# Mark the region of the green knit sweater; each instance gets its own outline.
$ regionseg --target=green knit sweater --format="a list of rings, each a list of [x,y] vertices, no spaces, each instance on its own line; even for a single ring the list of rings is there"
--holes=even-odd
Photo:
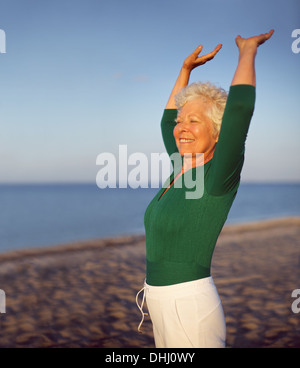
[[[147,265],[146,281],[149,285],[162,286],[191,281],[210,276],[211,260],[218,237],[223,227],[239,187],[241,170],[243,165],[245,144],[251,118],[253,113],[255,100],[255,87],[248,85],[236,85],[230,87],[218,142],[212,159],[204,165],[204,192],[200,199],[186,199],[186,192],[193,189],[186,188],[184,177],[188,172],[184,173],[181,189],[173,185],[163,195],[165,188],[161,188],[147,207],[144,219],[146,239]],[[173,134],[173,130],[176,124],[177,110],[169,109],[164,111],[161,123],[162,133],[165,146],[169,155],[178,151]],[[198,168],[192,168],[190,173],[196,178]],[[169,179],[171,183],[176,173],[173,172]]]

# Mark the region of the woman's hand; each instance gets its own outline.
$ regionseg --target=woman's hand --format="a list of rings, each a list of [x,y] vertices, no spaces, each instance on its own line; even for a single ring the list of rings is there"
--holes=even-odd
[[[190,76],[192,70],[197,67],[204,64],[208,61],[214,58],[214,57],[219,51],[222,47],[222,44],[219,44],[212,52],[205,55],[199,57],[199,55],[202,50],[203,46],[201,45],[197,47],[193,53],[186,58],[181,69],[178,77],[173,88],[165,109],[176,109],[177,107],[175,101],[175,95],[183,88],[188,85],[189,80]]]
[[[237,68],[232,81],[232,85],[243,84],[247,84],[251,85],[256,86],[255,65],[255,59],[257,51],[258,46],[262,45],[265,42],[271,37],[275,30],[271,30],[270,32],[256,36],[248,38],[242,38],[239,34],[236,38],[235,41],[239,49],[239,60]]]
[[[242,38],[239,34],[235,39],[236,45],[238,46],[240,53],[246,50],[250,49],[255,51],[256,52],[258,46],[262,45],[265,42],[273,35],[274,31],[275,30],[272,30],[267,33],[263,34],[262,34],[248,38]]]
[[[198,46],[193,53],[186,58],[184,62],[183,67],[189,71],[191,71],[195,68],[206,63],[208,61],[214,58],[215,55],[219,52],[222,47],[222,44],[219,44],[213,51],[207,54],[200,57],[199,56],[200,52],[202,51],[203,47],[202,45]]]

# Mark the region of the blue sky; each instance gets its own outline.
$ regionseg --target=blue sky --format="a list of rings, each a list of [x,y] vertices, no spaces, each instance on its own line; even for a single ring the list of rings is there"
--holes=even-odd
[[[6,54],[0,54],[0,110],[1,114],[0,157],[0,182],[95,182],[97,173],[96,158],[102,151],[117,154],[119,145],[128,144],[128,153],[143,152],[149,156],[152,152],[165,152],[159,128],[161,115],[184,58],[200,44],[204,46],[203,52],[209,52],[220,42],[224,47],[214,60],[192,73],[191,81],[210,81],[228,90],[237,64],[238,54],[234,39],[239,34],[246,37],[276,29],[271,41],[259,48],[256,62],[257,76],[257,101],[246,146],[246,159],[242,177],[242,181],[300,181],[299,159],[300,155],[300,120],[299,116],[300,86],[300,55],[292,52],[292,30],[300,28],[300,4],[298,0],[253,0],[248,2],[240,0],[108,0],[0,0],[0,28],[6,32]]]

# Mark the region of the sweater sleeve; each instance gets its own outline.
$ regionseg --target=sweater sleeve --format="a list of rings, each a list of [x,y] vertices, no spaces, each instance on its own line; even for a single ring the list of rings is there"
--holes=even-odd
[[[175,120],[177,116],[177,110],[175,109],[166,109],[163,114],[161,122],[161,127],[162,135],[165,147],[167,152],[170,157],[173,153],[178,152],[178,150],[173,133],[174,128],[176,124]]]
[[[222,195],[237,189],[240,181],[240,176],[244,161],[245,143],[252,115],[253,115],[255,99],[255,87],[250,85],[233,85],[230,89],[223,117],[218,143],[217,143],[212,161],[207,186],[208,192],[213,195]]]

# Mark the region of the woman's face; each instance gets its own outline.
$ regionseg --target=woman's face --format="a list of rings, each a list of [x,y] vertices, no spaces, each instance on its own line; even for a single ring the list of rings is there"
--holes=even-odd
[[[212,158],[217,140],[213,134],[213,122],[208,118],[206,113],[208,106],[201,98],[197,98],[197,99],[187,102],[182,108],[177,118],[177,124],[175,127],[173,132],[177,147],[181,155],[188,154],[204,153],[204,161],[207,162]]]

